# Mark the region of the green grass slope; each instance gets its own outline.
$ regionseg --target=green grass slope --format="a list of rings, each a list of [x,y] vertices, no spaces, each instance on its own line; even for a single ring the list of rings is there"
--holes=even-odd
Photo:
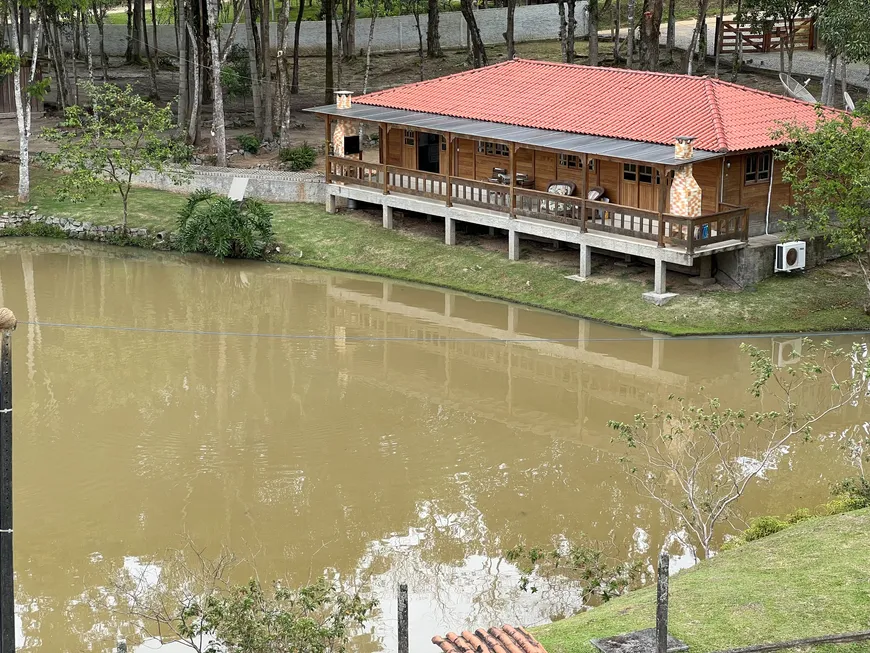
[[[671,578],[670,629],[672,634],[688,643],[692,653],[703,653],[732,647],[870,629],[870,510],[863,510],[830,517],[813,519],[781,532],[720,555]],[[585,613],[536,629],[535,634],[550,653],[593,653],[589,639],[655,626],[655,587],[648,587]],[[812,648],[812,653],[853,653],[870,651],[870,641],[858,644]]]

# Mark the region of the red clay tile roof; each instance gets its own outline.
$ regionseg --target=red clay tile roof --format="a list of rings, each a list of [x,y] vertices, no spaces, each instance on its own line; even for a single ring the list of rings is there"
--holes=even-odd
[[[505,625],[501,628],[493,627],[488,630],[478,629],[473,633],[469,631],[463,631],[460,636],[449,632],[445,638],[438,636],[432,637],[432,642],[441,648],[444,653],[547,653],[543,646],[522,627],[515,628],[509,625]]]
[[[809,103],[710,78],[517,59],[486,67],[359,96],[353,101],[364,104],[536,128],[672,145],[675,136],[695,136],[695,148],[711,151],[736,151],[765,148],[775,144],[769,133],[782,121],[814,125],[816,118],[815,107]]]

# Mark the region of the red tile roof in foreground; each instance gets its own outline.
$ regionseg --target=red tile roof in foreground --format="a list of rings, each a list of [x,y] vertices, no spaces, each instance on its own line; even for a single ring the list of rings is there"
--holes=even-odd
[[[445,638],[438,636],[432,637],[432,642],[441,648],[444,653],[547,653],[543,646],[536,640],[523,628],[505,625],[501,628],[493,627],[488,630],[478,629],[473,633],[469,631],[463,631],[460,636],[449,632]]]
[[[774,144],[769,133],[782,121],[813,125],[816,119],[815,106],[809,103],[710,78],[517,59],[486,67],[372,93],[356,98],[356,103],[535,128],[672,145],[675,136],[695,136],[695,148],[717,152],[767,148]]]

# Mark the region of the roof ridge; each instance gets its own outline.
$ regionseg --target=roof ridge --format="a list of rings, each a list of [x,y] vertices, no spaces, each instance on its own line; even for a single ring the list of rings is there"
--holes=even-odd
[[[717,86],[723,86],[736,89],[745,92],[749,92],[767,97],[774,98],[781,100],[787,100],[791,102],[796,103],[802,106],[814,106],[821,103],[818,102],[812,103],[792,97],[788,95],[783,95],[750,87],[744,85],[726,81],[719,79],[709,79]]]
[[[530,59],[525,59],[517,58],[511,61],[564,68],[582,68],[599,71],[615,72],[626,75],[635,76],[664,77],[669,78],[696,79],[694,80],[706,79],[706,77],[695,77],[680,73],[671,73],[656,71],[652,71],[602,66],[595,66],[587,64],[577,64]]]
[[[519,60],[512,59],[482,67],[459,71],[452,74],[411,83],[394,86],[365,94],[357,97],[355,101],[365,98],[372,98],[392,91],[397,88],[412,87],[419,87],[449,79],[472,75],[477,73],[494,68],[501,67]]]
[[[703,87],[709,103],[717,139],[719,142],[719,151],[729,151],[728,141],[725,130],[715,85],[711,79],[705,76],[703,79]]]

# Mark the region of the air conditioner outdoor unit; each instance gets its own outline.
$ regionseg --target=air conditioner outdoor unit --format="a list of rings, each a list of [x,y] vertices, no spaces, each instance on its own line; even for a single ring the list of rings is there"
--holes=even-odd
[[[776,245],[775,272],[790,271],[804,269],[806,264],[806,241],[793,241]]]

